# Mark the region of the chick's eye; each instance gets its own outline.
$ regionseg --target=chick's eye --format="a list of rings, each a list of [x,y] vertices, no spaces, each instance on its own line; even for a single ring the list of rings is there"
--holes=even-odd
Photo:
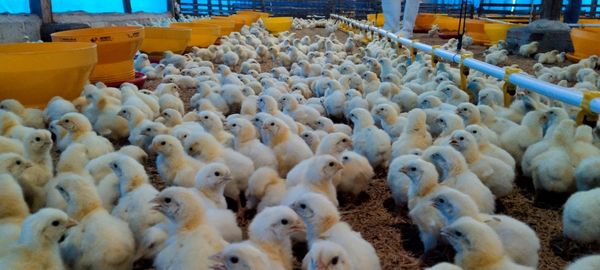
[[[234,256],[235,257],[231,257],[230,260],[231,263],[236,264],[239,262],[239,258]]]
[[[66,118],[65,123],[69,123],[70,122],[68,118],[67,120]]]
[[[467,111],[468,109],[467,108],[463,108],[463,111]]]
[[[15,163],[17,164],[15,165],[21,165],[22,162],[19,160],[18,159]]]
[[[437,201],[440,203],[445,203],[445,199],[441,198],[437,198],[439,199]]]
[[[51,223],[52,225],[52,226],[56,227],[60,225],[60,221],[56,220]]]
[[[465,138],[461,136],[460,138],[459,136],[459,140],[463,141],[464,139]]]
[[[334,162],[330,162],[328,165],[331,167],[333,167],[335,165]]]
[[[234,127],[235,127],[238,125],[236,124],[231,125]]]
[[[214,175],[218,177],[220,176],[220,172],[215,172]]]
[[[147,128],[146,131],[151,131],[151,128]]]
[[[415,167],[410,167],[410,171],[414,171],[413,172],[417,170],[417,168]]]
[[[275,123],[270,123],[271,126],[275,126]]]
[[[164,146],[165,144],[166,146],[166,142],[164,141],[163,140],[160,144]]]
[[[339,259],[337,256],[335,257],[331,260],[331,264],[334,265],[336,265],[338,263]]]
[[[342,142],[345,143],[347,142],[347,139],[342,139]]]
[[[463,235],[460,231],[455,231],[456,232],[454,234],[458,237],[464,236]]]
[[[286,219],[282,219],[281,222],[282,225],[287,225],[288,224],[288,220]]]
[[[167,198],[164,198],[164,202],[168,204],[169,203],[173,200],[169,197],[165,197]]]
[[[307,205],[306,207],[306,204],[302,203],[301,205],[300,203],[300,208],[302,209],[306,209]]]
[[[35,140],[36,141],[40,142],[39,141],[41,140],[40,137],[36,137]]]
[[[473,130],[472,132],[473,134],[477,134],[478,133],[477,130]]]

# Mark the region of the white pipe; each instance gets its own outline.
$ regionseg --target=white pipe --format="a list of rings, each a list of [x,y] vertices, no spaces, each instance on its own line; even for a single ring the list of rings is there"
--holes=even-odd
[[[567,88],[539,80],[526,73],[519,73],[509,75],[509,82],[526,89],[573,106],[579,107],[583,98],[583,93],[572,88]],[[432,46],[401,37],[396,36],[395,34],[371,25],[365,24],[358,21],[334,14],[330,14],[332,18],[341,20],[354,27],[364,30],[376,32],[382,36],[389,38],[401,44],[431,54]],[[499,79],[503,79],[505,75],[504,69],[472,58],[464,59],[464,65],[470,68]],[[434,52],[436,56],[451,62],[460,63],[461,55],[453,52],[437,48]],[[596,113],[600,113],[600,98],[595,98],[590,103],[590,110]]]
[[[482,17],[478,17],[478,19],[491,22],[495,23],[504,24],[512,24],[510,23],[505,21],[494,19]]]

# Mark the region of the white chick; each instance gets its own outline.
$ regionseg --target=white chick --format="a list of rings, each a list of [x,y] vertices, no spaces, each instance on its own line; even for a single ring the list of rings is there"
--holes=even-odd
[[[8,152],[15,153],[20,155],[24,155],[25,153],[24,147],[21,141],[17,139],[7,138],[9,137],[0,136],[0,152],[3,153],[10,153]]]
[[[471,133],[475,138],[477,142],[479,147],[479,151],[483,154],[500,160],[507,164],[514,170],[516,165],[516,163],[514,159],[508,152],[492,143],[487,139],[485,130],[482,126],[478,125],[470,125],[465,128],[465,130]]]
[[[42,111],[38,109],[28,108],[24,107],[20,102],[14,99],[5,99],[0,102],[0,110],[10,111],[18,116],[22,121],[23,125],[34,128],[45,128],[43,113]]]
[[[257,99],[259,110],[260,108],[261,112],[267,113],[283,121],[287,125],[289,130],[294,134],[298,134],[298,128],[296,123],[293,118],[281,112],[278,108],[277,102],[274,97],[263,95]]]
[[[461,153],[449,146],[434,146],[427,149],[423,154],[424,159],[433,163],[438,171],[440,176],[439,181],[444,185],[451,187],[468,195],[476,202],[478,207],[482,213],[493,213],[495,209],[495,198],[490,189],[481,182],[475,174],[468,169],[465,159]]]
[[[281,175],[287,175],[291,169],[303,160],[310,158],[313,154],[311,150],[302,140],[298,135],[291,133],[287,125],[281,120],[277,118],[271,118],[264,121],[262,128],[269,137],[269,145],[275,154],[278,164],[278,173]]]
[[[64,268],[58,244],[59,240],[68,229],[76,224],[75,220],[70,219],[67,214],[60,210],[49,208],[45,208],[30,216],[23,221],[23,228],[18,240],[13,243],[10,248],[10,252],[0,257],[0,267],[3,269],[42,269],[59,270]]]
[[[431,267],[427,268],[424,269],[426,270],[462,270],[462,268],[454,264],[449,263],[445,262],[441,262],[443,263],[439,263]]]
[[[4,172],[0,174],[0,193],[2,200],[2,204],[0,204],[0,235],[3,235],[0,239],[0,257],[10,251],[11,244],[18,240],[21,230],[22,221],[29,215],[29,209],[23,197],[21,188],[11,174],[10,174]],[[17,170],[21,171],[25,169],[25,160],[10,160],[4,159],[6,154],[2,154],[0,158],[6,165],[10,166],[12,171]],[[12,163],[9,165],[6,163]],[[15,163],[20,162],[20,164]]]
[[[596,188],[586,191],[580,191],[571,195],[565,204],[562,217],[563,227],[563,235],[568,238],[578,243],[583,244],[595,243],[599,242],[600,236],[600,223],[595,213],[598,211],[600,188]]]
[[[231,182],[227,183],[225,194],[229,197],[239,201],[240,192],[244,191],[247,186],[247,180],[255,169],[251,159],[236,151],[222,146],[213,136],[208,133],[201,133],[192,136],[185,140],[184,147],[189,155],[205,163],[220,162],[227,166],[231,172],[233,178]]]
[[[303,260],[303,269],[312,270],[349,270],[353,269],[349,255],[342,246],[331,241],[319,240],[311,244],[310,249]]]
[[[238,118],[234,119],[228,120],[226,127],[235,137],[233,146],[235,150],[251,159],[253,161],[255,168],[265,167],[269,167],[274,169],[278,169],[277,160],[274,153],[271,149],[260,142],[257,137],[258,135],[256,130],[250,121],[242,118]]]
[[[265,254],[248,242],[243,242],[228,244],[221,252],[211,256],[210,259],[216,262],[216,263],[210,267],[215,270],[234,270],[257,269],[270,269],[269,260]]]
[[[355,196],[361,192],[366,190],[368,186],[375,174],[373,168],[365,157],[353,151],[344,151],[341,155],[340,160],[344,167],[341,172],[341,180],[336,188],[340,191],[349,193]]]
[[[101,200],[92,183],[76,175],[59,179],[56,188],[61,194],[67,203],[67,213],[79,224],[71,229],[65,239],[61,244],[61,253],[66,266],[79,269],[83,268],[98,269],[131,269],[135,250],[135,241],[127,223],[110,215],[101,205]]]
[[[531,270],[535,268],[519,265],[513,262],[506,254],[499,236],[487,225],[477,221],[470,217],[462,217],[446,227],[442,230],[442,234],[457,252],[454,258],[454,263],[466,270],[499,270],[503,269],[526,270]]]
[[[379,104],[374,108],[373,108],[372,112],[381,119],[381,125],[383,129],[390,136],[392,141],[395,141],[401,135],[404,128],[407,122],[406,118],[400,116],[394,107],[388,104],[384,103],[383,104]]]
[[[352,134],[352,128],[349,126],[345,124],[334,124],[332,120],[326,117],[320,117],[314,126],[315,130],[322,130],[328,133],[339,132],[341,132],[351,136]]]
[[[311,246],[320,240],[327,240],[342,246],[349,255],[349,262],[353,269],[381,269],[379,259],[372,245],[361,237],[360,234],[353,231],[349,224],[340,220],[340,216],[335,206],[325,197],[319,194],[313,193],[306,193],[293,202],[290,207],[305,221],[308,241]]]
[[[301,218],[291,209],[286,206],[276,206],[266,208],[255,216],[248,228],[249,242],[265,254],[266,254],[269,261],[269,269],[278,269],[293,270],[293,264],[292,243],[290,237],[293,233],[304,232],[305,228]]]
[[[541,140],[543,135],[543,126],[548,118],[542,111],[531,111],[526,114],[522,121],[521,125],[513,127],[501,134],[499,139],[500,145],[503,149],[510,153],[519,165],[527,147]]]
[[[396,157],[407,154],[416,149],[424,150],[425,149],[432,144],[432,138],[427,130],[426,117],[426,113],[420,109],[414,109],[409,112],[407,119],[407,122],[400,137],[392,145],[392,157]]]
[[[144,231],[149,228],[159,223],[164,221],[164,216],[152,208],[152,206],[147,203],[159,193],[149,182],[148,177],[143,166],[134,159],[125,155],[121,155],[113,161],[109,165],[118,179],[120,197],[117,204],[113,209],[111,214],[127,222],[133,234],[138,247],[142,240]]]
[[[314,131],[305,131],[300,134],[301,139],[308,145],[313,153],[316,153],[318,149],[321,144],[321,140],[318,133]]]
[[[435,208],[439,210],[446,220],[447,224],[451,224],[461,217],[467,216],[484,223],[492,228],[501,238],[502,243],[508,256],[512,258],[517,263],[532,267],[537,267],[540,247],[540,241],[535,232],[529,226],[522,222],[505,215],[495,215],[481,214],[475,202],[467,195],[455,190],[447,190],[437,194],[436,196],[430,199]]]
[[[202,111],[198,113],[197,120],[204,129],[211,134],[222,144],[229,147],[233,147],[233,135],[232,135],[224,130],[223,123],[217,114],[213,112],[209,111]]]
[[[154,266],[158,269],[162,270],[167,269],[208,269],[211,264],[208,257],[219,252],[220,252],[227,244],[215,228],[208,223],[205,207],[199,197],[194,194],[191,190],[180,187],[169,187],[158,194],[152,201],[156,204],[154,208],[164,214],[170,221],[174,223],[175,228],[170,234],[165,246],[157,255],[154,261]]]
[[[289,189],[282,201],[284,205],[292,202],[302,193],[307,190],[325,195],[331,202],[337,206],[338,204],[337,196],[333,178],[338,175],[343,166],[334,156],[328,155],[318,155],[303,161],[300,163],[289,172],[287,176],[286,184]]]
[[[257,208],[257,212],[260,212],[267,207],[275,206],[279,205],[286,191],[286,184],[284,179],[280,178],[276,171],[274,169],[267,167],[260,167],[251,176],[248,181],[248,187],[245,194],[247,199],[246,206],[249,209]]]
[[[315,123],[321,116],[319,112],[315,109],[309,106],[304,105],[300,104],[294,96],[290,94],[284,94],[279,101],[283,108],[283,112],[291,117],[296,121],[300,123],[305,125],[309,125]]]
[[[456,113],[462,118],[464,122],[464,126],[475,124],[480,125],[484,129],[485,135],[490,142],[494,144],[498,144],[498,138],[497,134],[486,126],[482,124],[480,111],[477,106],[471,103],[465,102],[467,103],[462,103],[457,106]]]
[[[599,178],[600,172],[600,157],[588,157],[579,163],[576,168],[575,175],[576,185],[578,191],[583,191],[592,189],[600,186]]]
[[[354,128],[352,137],[353,147],[354,151],[366,157],[373,168],[381,167],[382,168],[386,168],[390,159],[390,148],[391,140],[388,134],[374,125],[374,121],[369,111],[360,108],[352,111],[350,115],[350,119],[354,124]]]
[[[502,50],[498,51],[492,52],[485,56],[485,62],[492,65],[501,66],[505,64],[508,60],[508,51],[506,50]]]
[[[49,123],[53,121],[58,120],[65,114],[71,112],[78,112],[73,104],[73,103],[58,96],[54,96],[48,103],[46,107],[43,112],[44,122]]]
[[[227,209],[227,203],[224,196],[225,185],[232,180],[231,172],[227,166],[221,163],[210,163],[199,170],[196,176],[196,183],[195,187],[197,190],[205,205],[214,208]]]
[[[32,164],[32,166],[26,169],[18,178],[19,182],[23,189],[24,196],[32,212],[36,211],[45,205],[46,199],[46,195],[43,188],[53,175],[54,169],[50,151],[52,147],[52,141],[51,134],[48,130],[38,129],[29,133],[24,143],[25,147],[25,156]]]
[[[531,171],[534,186],[536,190],[544,190],[554,192],[573,192],[576,188],[574,176],[575,170],[575,165],[571,164],[573,153],[571,143],[575,133],[575,122],[570,119],[564,119],[550,136],[548,149],[533,159],[531,165]]]
[[[408,195],[410,184],[410,178],[405,174],[400,171],[401,167],[410,162],[418,158],[418,156],[413,154],[403,155],[396,158],[391,162],[388,173],[387,179],[387,183],[389,187],[392,194],[394,201],[397,206],[402,206],[407,205],[408,201]]]
[[[433,125],[438,127],[436,128],[442,131],[437,137],[433,143],[435,145],[443,145],[448,143],[453,132],[464,128],[463,122],[460,116],[456,115],[457,114],[443,112],[443,113],[438,114],[435,121]]]
[[[538,51],[540,43],[536,41],[534,41],[532,42],[527,44],[521,45],[519,49],[519,53],[521,56],[528,57],[535,54]]]
[[[84,115],[77,113],[67,113],[61,118],[57,124],[63,127],[69,132],[67,141],[70,143],[78,143],[83,144],[86,148],[88,156],[91,159],[95,158],[110,152],[114,151],[112,143],[105,138],[97,135],[92,129],[91,125]]]
[[[325,135],[322,139],[316,150],[316,155],[323,155],[328,154],[333,156],[337,159],[340,160],[342,152],[352,149],[352,140],[349,135],[339,132],[336,132]]]
[[[168,135],[157,135],[152,142],[152,148],[158,155],[156,162],[157,169],[162,179],[170,185],[176,185],[188,187],[193,187],[195,182],[195,176],[198,170],[202,168],[205,164],[198,160],[197,160],[186,154],[180,142],[175,137]]]
[[[590,255],[578,259],[574,262],[569,265],[565,270],[591,270],[598,269],[600,266],[600,256],[598,255]]]
[[[128,122],[125,118],[118,114],[121,108],[121,104],[119,100],[112,97],[107,94],[101,93],[98,91],[85,96],[92,101],[91,102],[94,109],[94,115],[95,121],[93,121],[93,129],[101,135],[108,138],[115,139],[125,138],[129,133],[128,126]]]
[[[93,180],[90,174],[86,168],[86,164],[89,160],[87,154],[85,146],[78,144],[71,144],[66,150],[61,153],[59,161],[56,167],[56,176],[48,181],[44,188],[46,195],[46,207],[50,207],[65,210],[67,207],[67,203],[55,187],[58,182],[61,178],[69,176],[73,174],[86,178],[86,180],[92,182]]]
[[[509,194],[513,189],[515,177],[515,172],[509,165],[493,157],[481,154],[478,147],[478,143],[470,132],[463,130],[458,130],[454,132],[453,131],[449,144],[451,146],[463,154],[470,170],[477,175],[480,180],[488,187],[496,197],[503,197]]]

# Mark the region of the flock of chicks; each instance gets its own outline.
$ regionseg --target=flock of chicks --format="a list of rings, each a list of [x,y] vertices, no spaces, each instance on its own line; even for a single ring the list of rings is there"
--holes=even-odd
[[[339,217],[338,193],[356,197],[366,190],[376,171],[388,171],[387,182],[397,206],[409,208],[409,216],[418,227],[426,253],[444,242],[457,251],[453,264],[443,262],[430,269],[534,269],[538,266],[539,239],[528,225],[508,216],[495,214],[495,199],[512,193],[517,166],[533,180],[536,190],[574,193],[566,203],[563,218],[564,236],[582,244],[600,241],[599,203],[600,197],[600,130],[576,125],[572,119],[577,110],[520,88],[508,108],[503,107],[502,83],[475,71],[469,76],[468,94],[457,87],[460,71],[443,62],[432,68],[427,55],[418,54],[416,59],[386,40],[375,39],[364,47],[357,46],[362,37],[353,33],[342,43],[334,35],[297,38],[294,33],[268,34],[260,21],[222,38],[219,46],[193,50],[184,56],[166,52],[159,65],[151,65],[146,54],[137,55],[135,67],[160,83],[153,92],[125,82],[119,89],[99,84],[85,86],[81,96],[72,101],[55,96],[43,111],[25,108],[16,99],[0,101],[0,269],[131,269],[136,260],[149,259],[157,269],[294,269],[293,243],[307,242],[309,249],[302,262],[302,269],[381,269],[375,249]],[[567,68],[564,79],[572,83],[598,85],[598,57],[591,57]],[[236,213],[229,209],[226,197],[234,200],[233,210],[256,208],[257,212],[244,235],[237,222]],[[155,154],[157,171],[167,187],[160,192],[150,182],[143,161]],[[294,20],[294,28],[323,26],[334,32],[338,25],[328,20]],[[574,263],[569,269],[591,269],[600,262],[600,256],[591,256]],[[188,112],[178,92],[195,91]],[[278,65],[268,72],[261,71],[261,62],[270,57]],[[55,165],[50,153],[54,145],[62,154]],[[563,74],[563,69],[543,68],[535,72]],[[115,151],[112,143],[125,140],[129,143]]]

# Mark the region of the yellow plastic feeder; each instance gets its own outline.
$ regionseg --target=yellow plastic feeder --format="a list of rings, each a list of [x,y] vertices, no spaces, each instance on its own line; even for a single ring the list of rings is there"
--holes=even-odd
[[[437,15],[436,14],[428,13],[419,13],[417,16],[415,23],[415,31],[419,32],[420,31],[429,31],[434,23],[437,17]]]
[[[436,23],[439,27],[440,31],[445,32],[454,32],[458,31],[459,25],[459,19],[457,18],[452,17],[444,15],[440,15],[438,16],[437,16],[434,22],[435,25]]]
[[[236,18],[241,19],[244,21],[244,25],[248,25],[248,26],[257,21],[260,17],[260,16],[256,14],[252,14],[248,13],[249,14],[236,14],[228,16],[228,18]]]
[[[188,44],[189,47],[195,46],[198,47],[205,48],[215,43],[215,42],[221,35],[220,26],[212,25],[200,24],[192,22],[172,23],[170,25],[171,28],[183,28],[192,30],[192,34],[190,42]]]
[[[600,19],[581,19],[577,22],[580,24],[600,24]],[[584,27],[583,29],[587,31],[600,33],[600,27]]]
[[[200,19],[193,22],[196,23],[206,25],[213,25],[220,26],[221,36],[225,36],[230,34],[230,33],[235,31],[236,27],[236,23],[230,20],[225,20],[205,19]],[[243,25],[244,24],[240,24],[240,30]]]
[[[375,22],[376,24],[376,26],[381,27],[384,25],[384,14],[382,13],[378,13],[376,14],[367,14],[367,20],[370,22]]]
[[[282,32],[287,31],[291,28],[293,19],[292,17],[272,17],[264,20],[265,27],[272,33],[275,34]]]
[[[596,45],[600,40],[600,32],[594,32],[583,29],[573,28],[570,34],[574,49],[574,53],[567,54],[567,58],[574,61],[578,61],[582,59],[586,58],[592,55],[600,55],[600,48]]]
[[[489,39],[490,44],[494,44],[498,42],[500,40],[506,40],[507,33],[508,29],[516,27],[517,27],[521,26],[517,24],[511,24],[491,23],[486,23],[484,26],[484,30]]]
[[[473,38],[473,43],[479,45],[481,45],[490,43],[490,41],[486,33],[485,32],[485,26],[486,22],[480,20],[468,19],[467,18],[466,25],[466,30],[467,34]]]
[[[234,23],[234,27],[233,31],[235,32],[239,32],[244,25],[244,20],[241,18],[233,18],[222,16],[214,16],[210,18],[212,20],[220,22],[223,21],[230,23]]]
[[[101,81],[106,83],[133,80],[135,76],[133,65],[133,60],[136,53],[139,49],[144,38],[144,28],[140,26],[119,26],[115,27],[90,28],[58,32],[51,35],[54,42],[91,42],[97,44],[98,58],[98,63],[95,68],[90,77],[90,81],[95,82]]]
[[[164,51],[171,51],[178,54],[183,53],[187,47],[192,35],[192,29],[157,27],[144,27],[145,37],[140,50],[143,52],[148,54],[151,59],[155,61],[161,59]]]
[[[0,65],[0,100],[9,98],[16,99],[28,107],[44,108],[53,96],[60,96],[66,99],[73,99],[79,96],[91,73],[98,60],[96,44],[87,42],[75,42],[71,43],[24,43],[0,44],[0,61],[6,64]]]
[[[270,17],[270,15],[269,13],[256,11],[250,10],[241,10],[236,12],[238,13],[236,14],[251,14],[258,15],[260,19],[265,19]]]

